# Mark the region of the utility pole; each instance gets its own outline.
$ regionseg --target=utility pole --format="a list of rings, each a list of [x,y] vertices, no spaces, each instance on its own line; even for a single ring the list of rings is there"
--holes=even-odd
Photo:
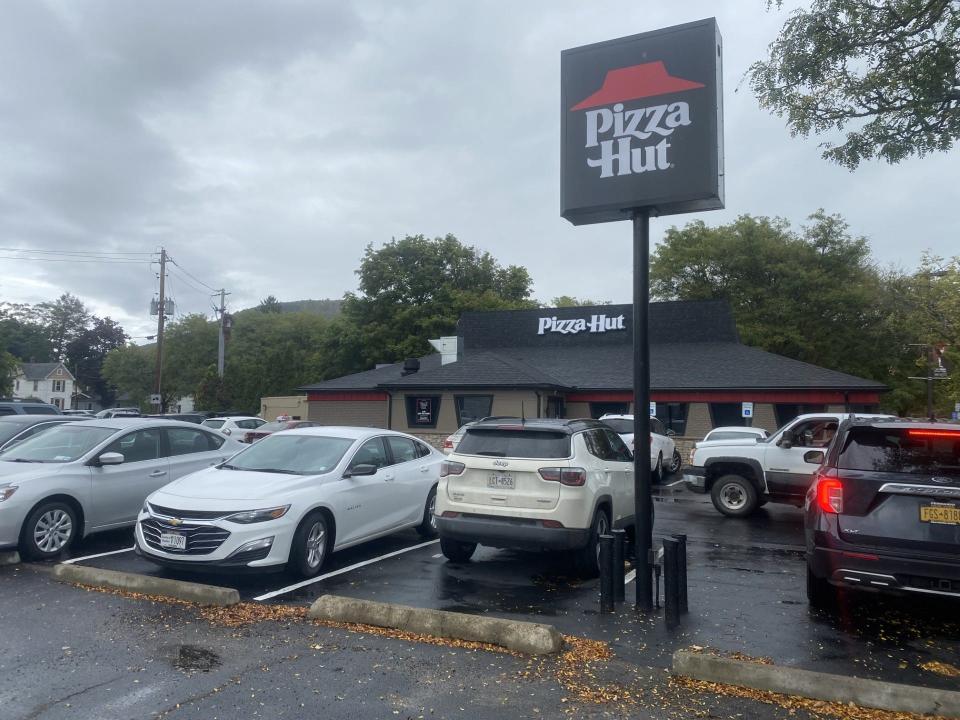
[[[160,413],[162,414],[164,410],[164,405],[162,393],[162,368],[163,338],[165,319],[165,280],[167,256],[164,248],[161,246],[160,256],[159,295],[158,310],[157,347],[155,373],[155,393],[160,396]]]
[[[225,290],[220,288],[219,327],[218,354],[217,369],[218,375],[222,380],[224,373],[225,347],[225,321],[226,317],[225,306]]]

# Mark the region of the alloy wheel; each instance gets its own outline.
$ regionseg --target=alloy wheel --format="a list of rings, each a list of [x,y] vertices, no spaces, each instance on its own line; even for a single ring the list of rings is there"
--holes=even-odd
[[[437,527],[437,523],[435,514],[436,502],[436,495],[432,494],[427,508],[428,515],[430,528],[436,532]]]
[[[33,534],[36,546],[44,553],[55,553],[63,550],[71,538],[73,530],[72,521],[69,514],[63,510],[58,508],[43,513],[36,523]]]
[[[321,522],[317,521],[312,525],[308,534],[306,542],[307,564],[312,568],[316,568],[320,566],[323,560],[325,552],[325,528]]]
[[[598,516],[597,525],[596,559],[598,569],[600,565],[600,546],[599,537],[608,534],[609,530],[607,518],[603,512],[600,512]]]

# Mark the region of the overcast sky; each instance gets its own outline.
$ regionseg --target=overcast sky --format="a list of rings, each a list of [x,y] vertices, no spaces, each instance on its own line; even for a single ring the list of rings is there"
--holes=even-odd
[[[953,210],[960,205],[958,150],[892,166],[872,162],[851,173],[821,160],[816,140],[791,139],[781,120],[762,111],[741,78],[778,32],[788,11],[765,12],[765,0],[669,3],[544,0],[540,2],[364,2],[191,0],[155,2],[6,0],[0,39],[0,247],[149,253],[163,245],[185,270],[210,287],[227,287],[233,309],[249,306],[271,293],[283,300],[339,297],[356,286],[355,270],[365,246],[412,234],[453,235],[490,252],[503,263],[526,265],[534,279],[536,297],[545,301],[561,293],[625,303],[631,299],[630,228],[626,222],[575,228],[559,217],[559,57],[562,49],[716,15],[724,40],[726,210],[657,219],[651,227],[656,240],[666,227],[698,219],[719,225],[743,213],[779,215],[798,225],[818,207],[844,215],[855,233],[867,236],[879,262],[912,268],[926,247],[944,256],[960,252]],[[149,301],[157,290],[156,270],[147,265],[26,261],[0,250],[0,301],[41,302],[69,290],[100,315],[110,314],[136,336],[150,333]],[[208,292],[173,268],[169,287],[180,312],[210,311]]]

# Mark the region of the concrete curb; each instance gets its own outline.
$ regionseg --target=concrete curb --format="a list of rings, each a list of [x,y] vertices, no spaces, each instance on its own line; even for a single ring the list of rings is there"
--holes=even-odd
[[[0,567],[15,565],[20,563],[21,559],[17,551],[11,552],[0,552]]]
[[[152,595],[164,596],[186,601],[209,605],[226,606],[240,603],[239,592],[234,589],[149,576],[140,574],[107,570],[88,566],[57,564],[53,569],[53,577],[61,581],[99,587],[105,587]]]
[[[707,681],[802,697],[893,711],[954,717],[960,717],[960,692],[870,680],[780,666],[766,665],[680,650],[674,653],[672,674]]]
[[[495,644],[514,651],[532,654],[551,654],[559,652],[563,642],[560,633],[550,625],[479,616],[329,595],[319,597],[311,606],[307,616],[312,618],[338,622],[358,623],[396,629],[418,634]]]

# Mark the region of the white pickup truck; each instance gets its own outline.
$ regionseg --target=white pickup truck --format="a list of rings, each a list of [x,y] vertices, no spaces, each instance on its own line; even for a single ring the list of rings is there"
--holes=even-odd
[[[768,502],[791,504],[801,508],[819,462],[814,454],[804,458],[812,450],[825,450],[832,440],[841,419],[852,417],[847,413],[816,413],[799,416],[767,438],[715,441],[700,444],[694,450],[690,465],[684,468],[684,479],[689,489],[699,493],[710,493],[714,505],[721,514],[733,517],[744,517]],[[852,416],[866,419],[890,419],[895,416],[870,414]]]

